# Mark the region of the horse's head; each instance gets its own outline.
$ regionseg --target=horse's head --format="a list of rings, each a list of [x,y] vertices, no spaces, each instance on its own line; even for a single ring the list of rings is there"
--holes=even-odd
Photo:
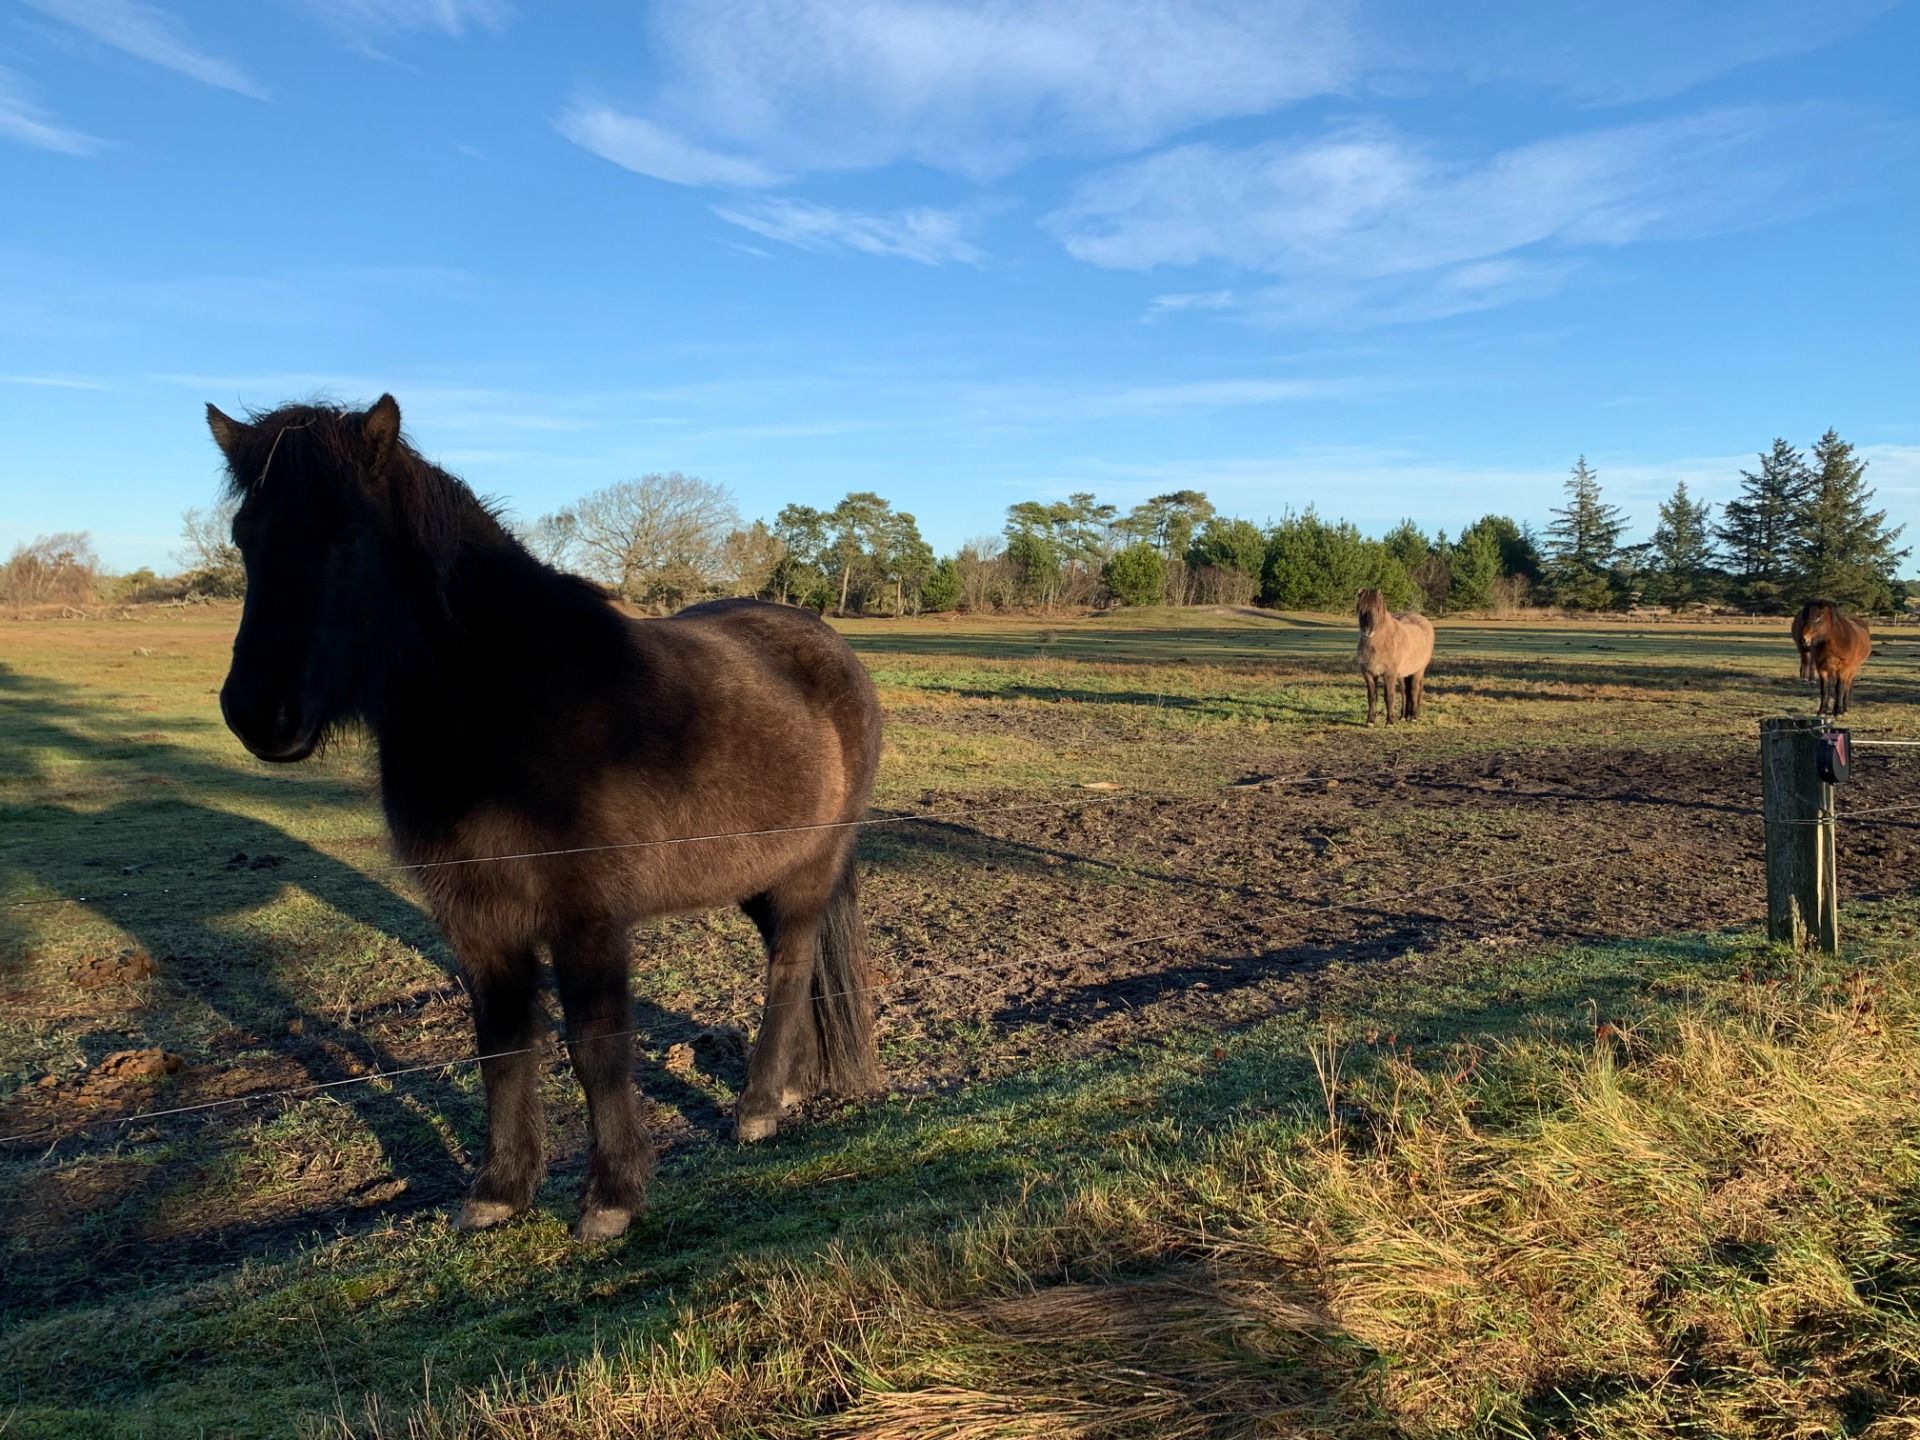
[[[1371,634],[1388,612],[1382,590],[1377,587],[1367,587],[1357,592],[1356,611],[1361,634]]]
[[[1801,679],[1812,680],[1816,678],[1814,646],[1830,638],[1834,628],[1834,607],[1831,601],[1821,599],[1810,599],[1804,603],[1797,615],[1792,627],[1793,636],[1799,651]]]
[[[243,613],[221,699],[223,718],[250,751],[264,760],[293,763],[310,755],[330,727],[365,711],[370,657],[389,652],[411,621],[405,600],[409,576],[429,571],[420,502],[426,464],[401,438],[399,408],[389,395],[362,413],[325,405],[292,405],[239,422],[208,405],[208,425],[227,462],[230,492],[240,501],[232,533],[245,563],[247,582]]]

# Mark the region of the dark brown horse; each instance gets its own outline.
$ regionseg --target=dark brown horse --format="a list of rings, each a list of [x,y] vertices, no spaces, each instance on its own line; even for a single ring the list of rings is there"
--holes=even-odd
[[[1801,679],[1816,679],[1820,688],[1819,715],[1830,713],[1838,716],[1850,710],[1854,680],[1872,651],[1869,628],[1862,622],[1844,614],[1834,602],[1822,598],[1806,601],[1792,624],[1792,634],[1801,657]]]
[[[575,1235],[601,1240],[621,1233],[640,1209],[655,1150],[637,1109],[629,1033],[630,926],[669,913],[738,903],[761,931],[769,960],[764,1013],[735,1120],[741,1141],[771,1136],[788,1106],[822,1089],[855,1094],[878,1084],[863,925],[857,899],[852,822],[865,812],[880,753],[882,717],[868,675],[842,639],[808,612],[751,601],[715,601],[664,620],[629,620],[587,584],[535,561],[461,481],[426,461],[402,436],[398,405],[387,395],[363,413],[307,403],[237,421],[207,407],[239,507],[233,530],[248,572],[245,606],[220,704],[229,726],[257,757],[279,763],[305,759],[334,727],[362,723],[378,744],[382,802],[397,854],[417,872],[471,989],[487,1101],[486,1156],[458,1221],[464,1229],[491,1226],[529,1209],[545,1167],[536,1042],[540,956],[550,957],[574,1068],[589,1102],[591,1149]]]

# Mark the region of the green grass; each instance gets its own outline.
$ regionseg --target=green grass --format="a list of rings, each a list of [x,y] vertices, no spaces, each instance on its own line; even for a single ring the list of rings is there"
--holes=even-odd
[[[0,1158],[0,1435],[248,1435],[365,1430],[394,1436],[1251,1434],[1388,1435],[1911,1434],[1920,1289],[1920,906],[1899,895],[1847,908],[1848,958],[1797,962],[1737,933],[1532,949],[1487,942],[1319,971],[1293,1010],[1234,1030],[1171,1033],[1094,1058],[1019,1070],[1031,1030],[961,1012],[886,1037],[896,1066],[938,1049],[947,1071],[1000,1078],[849,1109],[752,1151],[688,1142],[662,1166],[650,1215],[617,1247],[584,1253],[565,1240],[572,1175],[549,1182],[540,1219],[474,1238],[452,1234],[444,1210],[479,1139],[478,1087],[466,1069]],[[0,900],[86,899],[0,911],[0,1105],[25,1105],[44,1076],[80,1085],[109,1051],[156,1045],[254,1089],[466,1050],[451,956],[386,863],[365,748],[350,744],[291,772],[247,761],[213,707],[233,613],[159,612],[141,622],[0,624]],[[1781,625],[1444,624],[1426,724],[1390,734],[1361,730],[1348,624],[1336,618],[1155,611],[1078,620],[849,621],[891,713],[880,805],[903,811],[1061,794],[1093,781],[1202,794],[1241,774],[1288,774],[1528,749],[1745,747],[1755,715],[1804,706]],[[1153,914],[1158,872],[1070,854],[1036,876],[981,875],[974,850],[872,831],[866,851],[900,949],[998,944],[958,895],[986,884],[1014,943],[1097,901]],[[738,918],[697,918],[651,942],[641,1001],[706,1022],[751,1011],[752,938]],[[1351,843],[1358,878],[1381,836],[1431,855],[1437,878],[1485,869],[1487,816],[1385,807]],[[1857,732],[1919,736],[1920,636],[1891,633],[1862,679]],[[657,1096],[665,1121],[727,1104],[726,1076],[697,1076]],[[83,967],[129,950],[153,957],[152,973],[83,989]],[[580,1132],[579,1098],[558,1069],[547,1080],[563,1154]],[[731,964],[741,993],[713,993]]]

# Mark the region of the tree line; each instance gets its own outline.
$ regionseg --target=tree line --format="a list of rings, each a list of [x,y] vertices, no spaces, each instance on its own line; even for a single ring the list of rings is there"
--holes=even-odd
[[[1504,515],[1486,514],[1449,537],[1406,520],[1378,538],[1308,507],[1264,524],[1219,513],[1203,491],[1176,489],[1124,510],[1087,492],[1008,506],[1002,528],[938,557],[912,515],[873,491],[852,492],[829,509],[790,503],[768,521],[746,521],[726,488],[676,471],[610,485],[516,528],[541,559],[589,578],[637,608],[664,614],[708,597],[757,596],[846,615],[1151,604],[1264,605],[1280,609],[1343,610],[1360,587],[1380,586],[1393,606],[1427,611],[1508,611],[1535,604],[1587,612],[1640,605],[1729,607],[1752,613],[1783,613],[1816,593],[1858,610],[1882,614],[1905,606],[1910,586],[1896,574],[1909,553],[1866,480],[1867,462],[1831,429],[1804,452],[1781,438],[1740,476],[1739,492],[1717,511],[1678,483],[1645,542],[1625,543],[1632,519],[1605,499],[1597,471],[1577,459],[1543,533]],[[178,575],[104,575],[84,532],[46,536],[19,547],[0,569],[0,604],[239,596],[245,580],[227,506],[184,513]]]

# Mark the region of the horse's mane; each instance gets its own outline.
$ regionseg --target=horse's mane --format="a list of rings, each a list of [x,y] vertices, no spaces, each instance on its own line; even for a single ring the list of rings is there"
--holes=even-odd
[[[343,479],[364,475],[367,457],[364,413],[326,402],[308,401],[248,413],[245,444],[230,459],[226,488],[229,497],[244,503],[283,495],[324,501],[337,498]],[[424,458],[402,434],[385,457],[382,471],[401,501],[391,509],[430,554],[447,557],[462,541],[516,545],[500,520],[499,504],[479,498],[465,482]]]

